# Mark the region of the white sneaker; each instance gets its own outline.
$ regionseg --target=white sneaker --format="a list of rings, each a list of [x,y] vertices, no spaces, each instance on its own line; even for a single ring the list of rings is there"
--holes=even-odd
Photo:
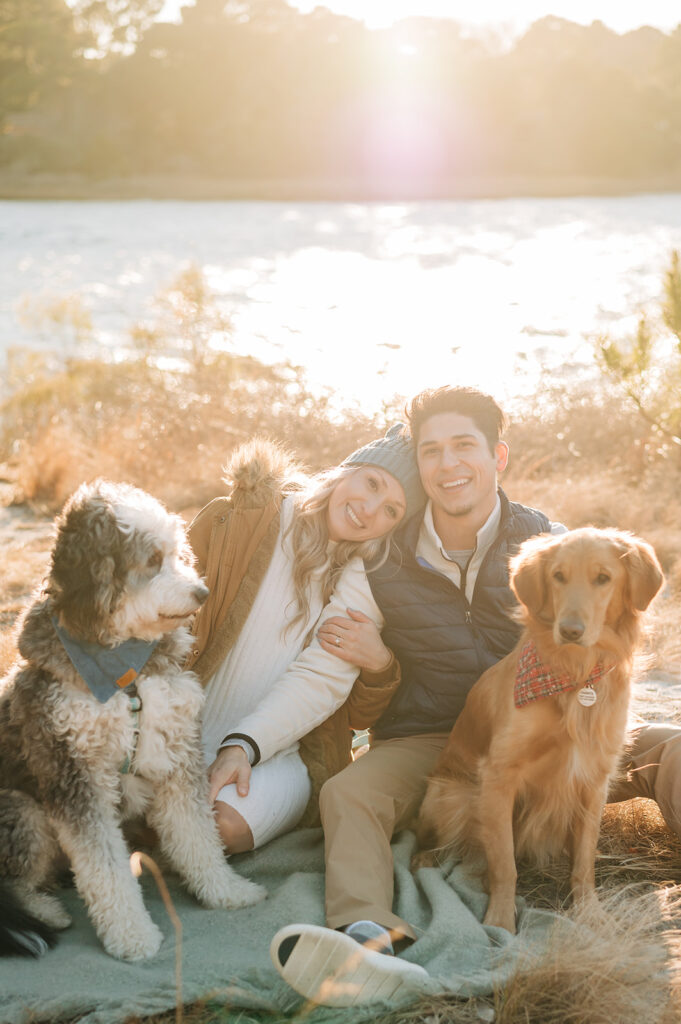
[[[392,1000],[411,994],[416,995],[425,988],[424,982],[430,977],[424,968],[393,956],[378,952],[368,946],[359,944],[347,934],[327,928],[308,924],[293,924],[280,929],[274,936],[270,946],[270,954],[275,967],[287,983],[301,995],[312,1002],[324,1005],[340,1007]]]

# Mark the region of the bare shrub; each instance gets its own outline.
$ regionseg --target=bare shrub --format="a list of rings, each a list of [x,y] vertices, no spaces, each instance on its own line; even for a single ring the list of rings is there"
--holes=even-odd
[[[639,895],[621,892],[602,894],[600,905],[580,904],[556,920],[546,947],[533,951],[529,943],[513,977],[495,997],[496,1024],[642,1024],[667,1024],[678,1009],[678,954],[680,947],[680,933],[672,924],[681,910],[681,890],[675,888]]]
[[[8,672],[16,657],[17,653],[15,641],[12,632],[0,632],[0,675],[4,675]]]
[[[17,501],[31,501],[48,508],[60,507],[82,481],[98,474],[93,452],[87,448],[84,437],[74,427],[61,423],[49,426],[34,439],[22,441],[18,449],[16,461],[17,470],[15,478]],[[103,468],[99,475],[105,475]]]
[[[175,508],[201,505],[221,491],[222,468],[236,445],[257,434],[285,442],[310,469],[317,470],[341,461],[350,451],[385,429],[379,418],[353,413],[336,423],[327,397],[311,395],[291,367],[266,367],[254,360],[223,354],[216,355],[209,364],[174,372],[162,371],[142,360],[119,364],[96,361],[69,361],[65,367],[42,372],[14,391],[0,407],[0,459],[7,462],[16,483],[16,500],[34,502],[55,510],[80,482],[102,475],[143,486]]]

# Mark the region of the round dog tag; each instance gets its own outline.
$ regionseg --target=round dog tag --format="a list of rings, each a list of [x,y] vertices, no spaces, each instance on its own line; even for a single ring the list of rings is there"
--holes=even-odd
[[[580,704],[585,707],[591,707],[597,700],[597,694],[595,690],[591,685],[587,684],[577,692],[577,698]]]

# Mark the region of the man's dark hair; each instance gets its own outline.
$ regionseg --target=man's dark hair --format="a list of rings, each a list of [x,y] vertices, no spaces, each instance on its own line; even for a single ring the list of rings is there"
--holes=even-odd
[[[492,397],[476,389],[467,387],[458,387],[446,385],[436,389],[426,389],[414,397],[405,410],[414,444],[418,444],[421,428],[426,420],[437,414],[453,412],[470,418],[485,437],[492,454],[506,426],[506,416]]]

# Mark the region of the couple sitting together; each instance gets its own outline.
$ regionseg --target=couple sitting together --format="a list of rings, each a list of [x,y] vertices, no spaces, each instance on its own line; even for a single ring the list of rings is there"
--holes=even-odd
[[[416,988],[426,971],[393,953],[416,939],[410,924],[393,914],[392,835],[409,824],[423,800],[427,779],[476,679],[514,647],[520,630],[509,614],[515,601],[508,586],[508,560],[523,541],[537,534],[565,530],[539,511],[509,500],[497,482],[508,461],[503,412],[491,397],[471,388],[444,387],[419,393],[409,405],[408,422],[350,455],[339,467],[311,480],[303,477],[285,454],[269,442],[254,442],[238,452],[229,470],[231,494],[210,503],[191,524],[190,540],[211,593],[195,620],[191,664],[206,688],[203,736],[216,819],[227,852],[252,850],[297,826],[324,825],[327,928],[306,924],[285,926],[272,940],[272,957],[281,975],[304,997],[333,1004],[338,997],[324,982],[345,962],[355,1002],[371,1002],[387,989]],[[681,835],[681,729],[646,724],[633,732],[627,754],[628,774],[610,798],[653,797],[670,828]],[[371,728],[370,750],[352,762],[352,730]]]

